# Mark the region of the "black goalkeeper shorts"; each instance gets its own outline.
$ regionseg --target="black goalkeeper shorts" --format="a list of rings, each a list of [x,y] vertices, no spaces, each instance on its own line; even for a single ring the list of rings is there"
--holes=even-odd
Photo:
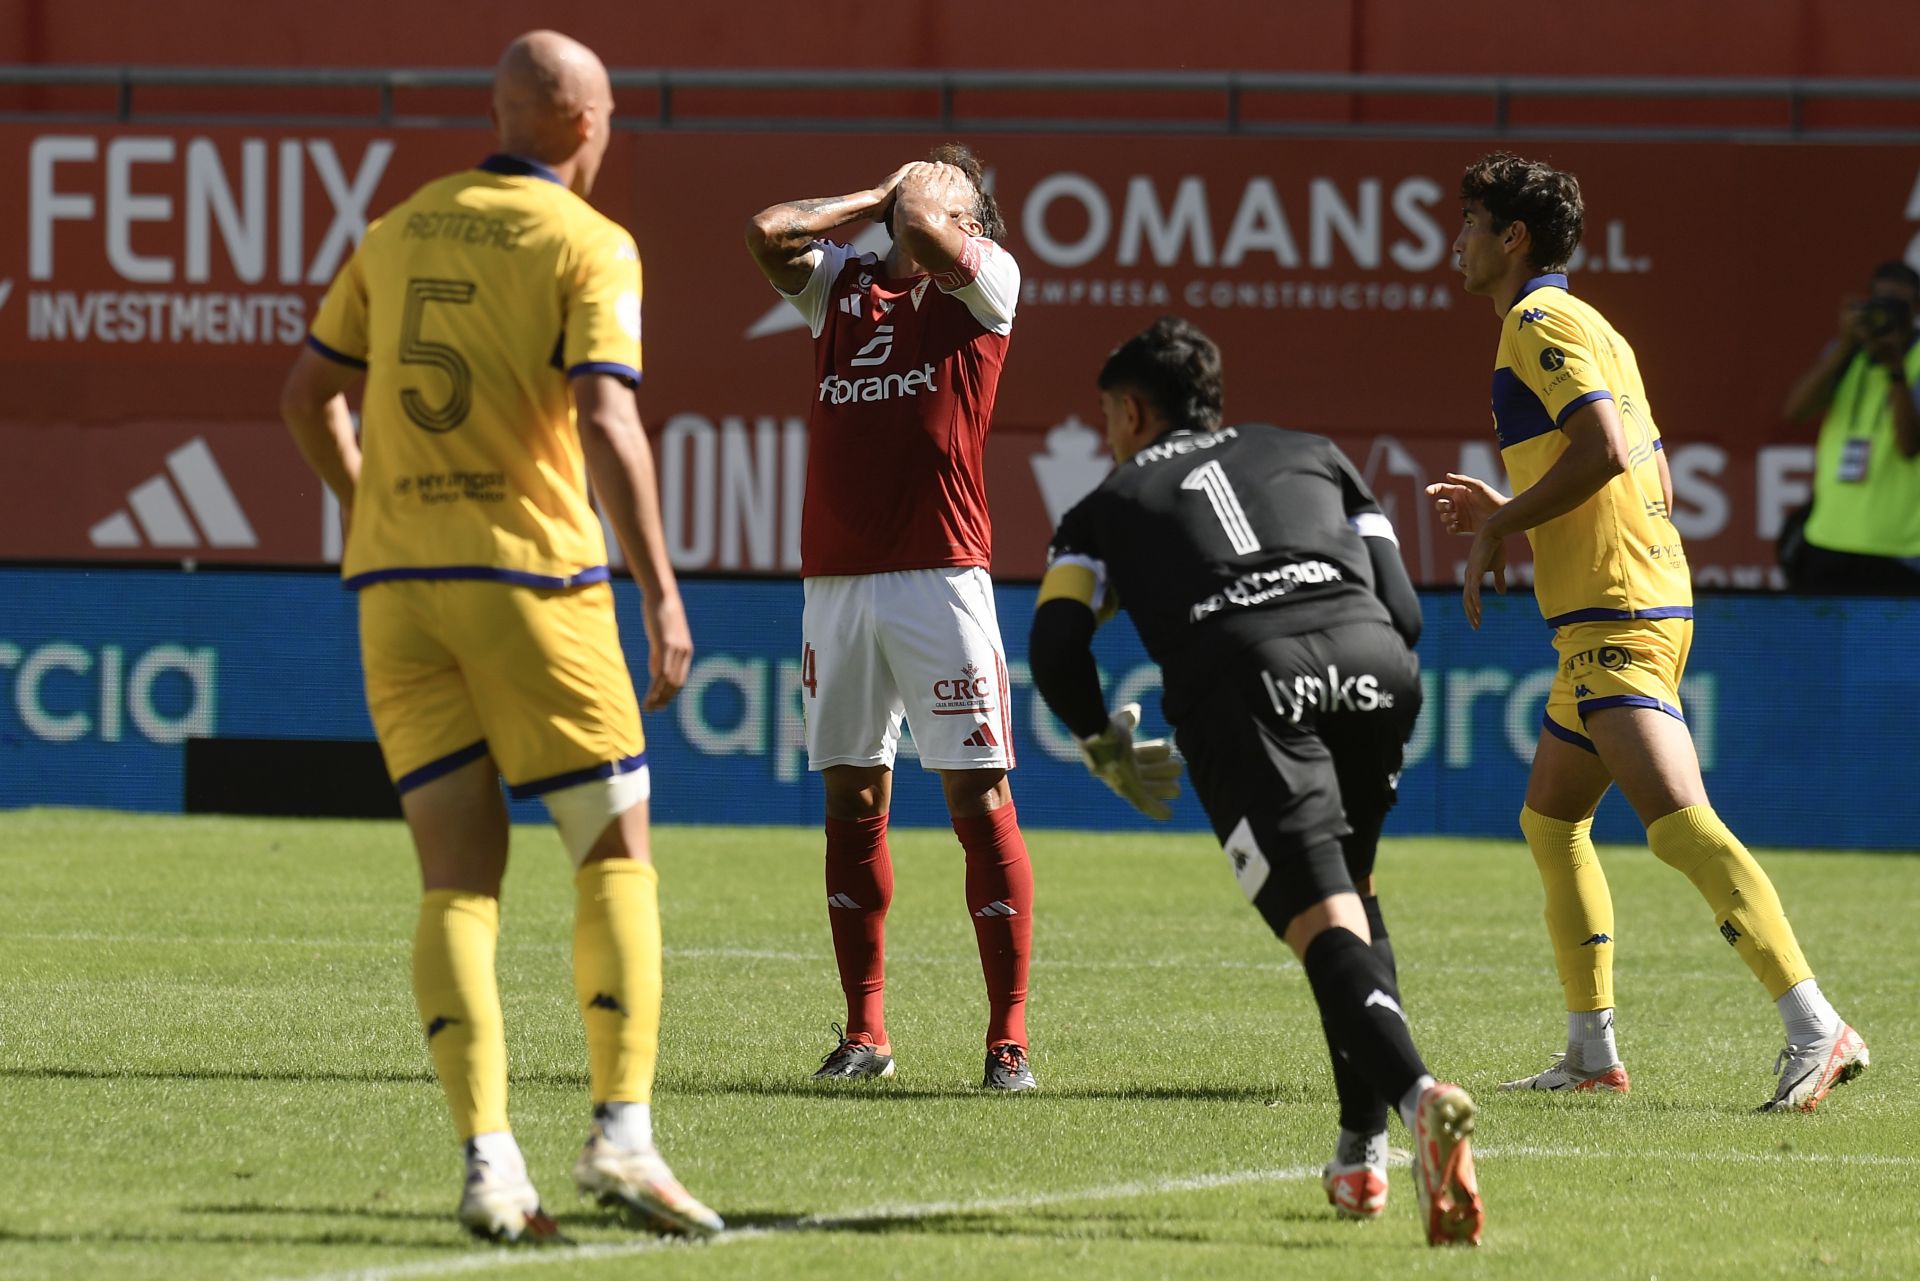
[[[1395,801],[1404,750],[1422,702],[1417,659],[1385,623],[1355,623],[1303,635],[1271,638],[1236,656],[1233,667],[1197,702],[1176,733],[1191,781],[1244,890],[1278,929],[1300,910],[1335,894],[1353,891],[1353,877],[1339,842],[1357,829],[1374,833]]]

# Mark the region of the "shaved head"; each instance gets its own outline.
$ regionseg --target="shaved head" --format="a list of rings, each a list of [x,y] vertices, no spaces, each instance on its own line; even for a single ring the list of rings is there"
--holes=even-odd
[[[553,30],[534,30],[519,37],[507,46],[496,68],[493,90],[493,115],[503,151],[557,168],[566,165],[573,188],[584,195],[598,169],[609,133],[612,102],[610,78],[600,59],[586,45]]]

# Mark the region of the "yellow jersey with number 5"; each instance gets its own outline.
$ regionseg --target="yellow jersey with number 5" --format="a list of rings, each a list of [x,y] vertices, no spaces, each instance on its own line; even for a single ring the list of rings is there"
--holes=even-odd
[[[363,458],[342,571],[349,589],[397,578],[493,579],[535,587],[562,587],[608,579],[603,530],[587,499],[584,460],[567,384],[573,376],[603,372],[637,384],[641,366],[641,267],[633,238],[536,163],[497,154],[476,168],[429,183],[377,221],[333,282],[312,325],[308,344],[323,355],[366,370],[361,423]]]
[[[1536,597],[1550,627],[1597,620],[1692,617],[1691,585],[1682,542],[1669,513],[1656,454],[1664,447],[1651,412],[1632,349],[1597,310],[1571,295],[1563,274],[1546,274],[1528,281],[1506,315],[1492,382],[1492,418],[1514,494],[1535,485],[1567,448],[1562,428],[1575,411],[1602,398],[1615,402],[1630,448],[1627,469],[1575,510],[1531,529]]]

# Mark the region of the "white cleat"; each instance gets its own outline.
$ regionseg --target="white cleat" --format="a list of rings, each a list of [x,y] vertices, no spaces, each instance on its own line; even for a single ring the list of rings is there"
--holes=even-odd
[[[1548,1068],[1534,1075],[1499,1084],[1502,1091],[1582,1092],[1624,1094],[1630,1091],[1629,1076],[1623,1064],[1617,1063],[1599,1073],[1587,1073],[1570,1066],[1566,1054],[1557,1054]]]
[[[597,1122],[573,1168],[574,1182],[582,1195],[596,1198],[603,1205],[627,1209],[663,1231],[694,1237],[710,1236],[725,1230],[722,1217],[688,1193],[676,1178],[656,1148],[633,1149],[620,1147],[607,1140]]]
[[[1764,1112],[1797,1110],[1812,1112],[1834,1087],[1849,1082],[1870,1066],[1870,1053],[1863,1039],[1847,1024],[1841,1023],[1836,1030],[1805,1047],[1788,1045],[1776,1060],[1775,1068],[1780,1078],[1774,1097],[1758,1110]]]
[[[1369,1222],[1379,1220],[1385,1213],[1388,1197],[1387,1169],[1385,1164],[1348,1164],[1335,1161],[1327,1163],[1322,1176],[1323,1188],[1338,1218]]]
[[[552,1218],[543,1211],[538,1195],[523,1169],[512,1171],[500,1169],[473,1154],[469,1147],[466,1181],[457,1214],[460,1222],[473,1236],[494,1242],[544,1244],[565,1242]]]

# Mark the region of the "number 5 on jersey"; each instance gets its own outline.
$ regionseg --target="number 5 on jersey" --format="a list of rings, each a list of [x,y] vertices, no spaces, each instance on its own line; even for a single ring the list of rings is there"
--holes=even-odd
[[[477,287],[473,281],[414,278],[408,281],[399,355],[401,364],[426,366],[441,371],[450,389],[446,401],[435,407],[418,388],[406,387],[399,393],[403,409],[414,424],[429,432],[442,433],[458,427],[471,412],[473,376],[471,366],[457,349],[447,344],[428,340],[423,335],[428,303],[471,304]]]

